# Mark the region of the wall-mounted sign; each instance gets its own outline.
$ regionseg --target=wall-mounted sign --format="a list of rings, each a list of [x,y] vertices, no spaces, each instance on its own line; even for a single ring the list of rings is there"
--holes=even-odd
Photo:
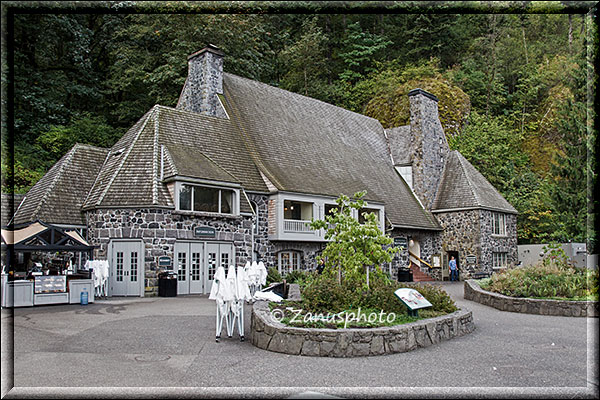
[[[197,237],[212,238],[216,237],[216,232],[215,228],[204,226],[198,226],[194,228],[194,236]]]
[[[394,240],[394,247],[402,247],[406,248],[407,246],[407,239],[404,237],[395,237]]]
[[[162,256],[158,258],[158,266],[161,267],[171,267],[172,265],[172,261],[171,257],[166,256]]]
[[[466,258],[468,264],[475,264],[476,262],[476,256],[474,255],[467,255]]]
[[[432,258],[432,264],[433,268],[441,268],[441,256],[439,255],[433,255]]]
[[[417,291],[413,289],[409,288],[400,288],[393,293],[412,311],[432,306],[432,304],[426,299]]]

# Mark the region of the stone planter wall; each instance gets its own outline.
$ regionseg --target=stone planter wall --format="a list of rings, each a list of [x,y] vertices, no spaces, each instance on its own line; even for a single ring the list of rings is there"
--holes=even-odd
[[[470,333],[475,329],[471,312],[466,310],[460,310],[454,313],[444,316],[397,326],[368,329],[318,329],[289,327],[277,321],[271,314],[267,301],[258,301],[253,306],[251,318],[251,340],[253,345],[266,350],[288,354],[297,355],[331,357],[346,357],[369,356],[405,352],[434,344]]]
[[[483,290],[475,280],[467,280],[464,284],[464,298],[470,300],[505,311],[544,315],[578,317],[598,317],[598,302],[586,301],[569,301],[521,298],[511,297],[488,291]]]

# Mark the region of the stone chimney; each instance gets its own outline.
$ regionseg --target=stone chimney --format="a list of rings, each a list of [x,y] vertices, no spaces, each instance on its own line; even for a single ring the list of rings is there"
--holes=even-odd
[[[442,175],[449,148],[439,117],[438,108],[438,100],[436,96],[419,88],[408,92],[410,109],[411,156],[413,176],[413,189],[426,209],[430,210],[434,202]]]
[[[192,54],[188,58],[188,75],[179,99],[176,108],[194,112],[205,115],[223,118],[228,117],[218,96],[223,94],[223,62],[224,54],[220,49],[213,45],[209,45],[201,50]]]

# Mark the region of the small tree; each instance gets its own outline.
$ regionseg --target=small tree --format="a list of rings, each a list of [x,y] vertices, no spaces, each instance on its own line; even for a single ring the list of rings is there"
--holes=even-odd
[[[325,216],[325,220],[312,220],[309,225],[313,230],[325,229],[325,239],[330,240],[321,257],[325,259],[325,270],[338,271],[338,280],[341,284],[341,276],[342,270],[347,278],[354,278],[361,282],[366,276],[366,286],[369,287],[369,267],[374,266],[380,270],[382,263],[391,262],[394,253],[399,249],[389,246],[392,242],[391,238],[386,235],[380,230],[376,215],[372,213],[362,213],[366,222],[362,224],[352,216],[351,209],[359,211],[369,204],[362,198],[366,195],[366,191],[354,193],[353,202],[348,196],[342,195],[336,200],[337,206],[330,215]]]

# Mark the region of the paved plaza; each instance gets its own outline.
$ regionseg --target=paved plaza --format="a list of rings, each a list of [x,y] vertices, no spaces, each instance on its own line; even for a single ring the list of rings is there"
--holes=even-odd
[[[6,398],[57,398],[90,396],[110,398],[166,398],[231,397],[314,398],[320,394],[345,398],[380,397],[488,397],[595,398],[598,394],[598,318],[573,318],[532,315],[504,312],[463,299],[463,283],[442,283],[459,306],[472,311],[476,329],[472,334],[408,353],[346,359],[293,356],[265,351],[252,346],[249,340],[249,307],[246,308],[246,342],[240,342],[237,334],[231,339],[223,337],[220,343],[215,343],[215,303],[204,296],[135,298],[115,298],[86,305],[63,305],[2,310],[2,396]]]

